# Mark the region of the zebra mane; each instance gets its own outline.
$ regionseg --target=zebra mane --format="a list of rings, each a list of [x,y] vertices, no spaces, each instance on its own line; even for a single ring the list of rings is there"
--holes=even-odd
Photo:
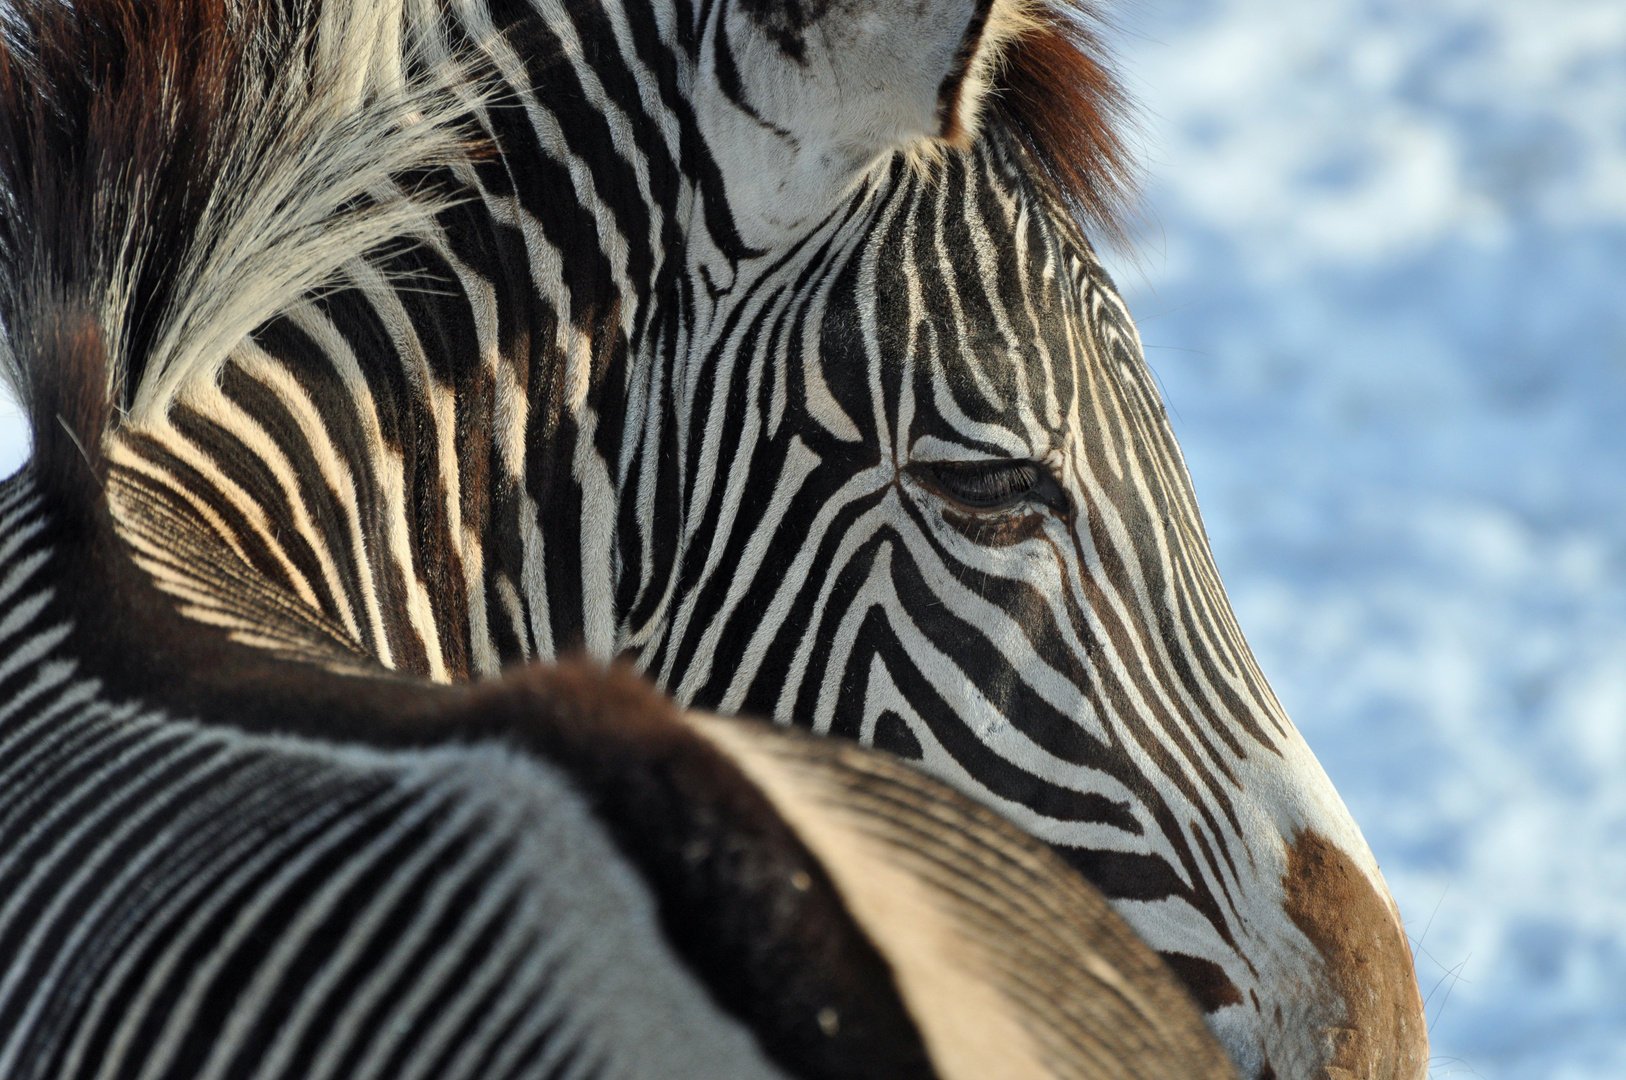
[[[1025,28],[1005,46],[991,96],[991,110],[1017,138],[1066,205],[1099,235],[1116,244],[1126,243],[1126,223],[1134,210],[1140,173],[1126,137],[1134,122],[1134,110],[1103,44],[1104,19],[1091,0],[1042,0],[1025,18]]]
[[[162,410],[184,382],[212,371],[241,339],[291,300],[326,284],[347,259],[409,232],[446,204],[432,191],[400,193],[390,178],[451,160],[466,141],[455,120],[468,108],[446,89],[461,74],[449,60],[418,62],[407,77],[398,59],[406,30],[405,0],[339,5],[296,0],[39,0],[0,11],[0,372],[30,417],[39,466],[50,475],[57,457],[82,455],[99,472],[101,438],[123,412],[139,420]]]

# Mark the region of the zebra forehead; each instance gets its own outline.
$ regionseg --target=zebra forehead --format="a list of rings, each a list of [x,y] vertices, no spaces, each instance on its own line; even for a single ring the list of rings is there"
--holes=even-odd
[[[914,392],[931,399],[934,387],[969,394],[980,413],[989,409],[1014,421],[1043,397],[1048,428],[1060,428],[1064,417],[1048,408],[1050,398],[1071,396],[1100,350],[1103,319],[1122,319],[1116,298],[1104,312],[1097,296],[1111,286],[1083,236],[1065,212],[1009,167],[1017,151],[1004,133],[990,133],[987,144],[931,164],[923,174],[903,174],[909,187],[891,214],[854,223],[862,238],[844,269],[810,282],[808,291],[819,290],[818,359],[829,387],[861,397],[871,391],[872,362],[887,387],[912,382]],[[796,311],[806,298],[787,291],[782,302],[786,311]]]

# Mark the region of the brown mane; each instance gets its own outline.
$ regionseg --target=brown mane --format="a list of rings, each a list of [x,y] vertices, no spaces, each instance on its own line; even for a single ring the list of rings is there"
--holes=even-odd
[[[1131,103],[1108,59],[1100,36],[1101,16],[1093,4],[1071,0],[1045,0],[1033,14],[1034,25],[1007,46],[991,99],[993,109],[1036,162],[1061,197],[1095,234],[1115,245],[1126,244],[1126,219],[1132,216],[1140,174],[1127,145],[1126,132],[1133,120]]]
[[[8,337],[13,388],[31,415],[36,460],[46,472],[83,470],[79,455],[99,469],[101,436],[118,393],[115,354],[139,358],[168,299],[167,283],[213,182],[220,128],[232,105],[241,52],[225,0],[36,0],[7,19],[0,40],[0,328]]]
[[[465,159],[476,151],[461,123],[469,105],[448,88],[479,83],[458,64],[407,66],[415,75],[366,83],[370,52],[399,37],[390,5],[309,0],[35,0],[0,12],[0,373],[30,413],[38,460],[93,458],[101,430],[123,415],[153,414],[189,378],[207,376],[237,342],[293,298],[326,284],[348,258],[417,229],[446,204],[432,184],[400,199],[372,199],[370,192],[389,178]]]

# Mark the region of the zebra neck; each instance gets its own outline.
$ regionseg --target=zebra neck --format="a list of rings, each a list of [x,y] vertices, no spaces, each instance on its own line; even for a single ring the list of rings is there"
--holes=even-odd
[[[582,1023],[641,1054],[653,1031],[689,1036],[668,1050],[684,1075],[780,1077],[773,1065],[819,1057],[827,1075],[850,1075],[855,1061],[896,1060],[888,1076],[929,1075],[919,1035],[882,958],[776,807],[725,756],[634,675],[580,664],[529,670],[477,688],[447,688],[383,675],[364,680],[286,661],[178,614],[125,551],[90,472],[68,492],[25,471],[0,486],[0,766],[0,881],[8,884],[0,918],[6,977],[0,981],[0,1070],[22,1076],[10,1065],[60,1053],[98,1058],[96,1044],[65,1046],[46,1023],[12,1024],[18,1009],[78,1015],[77,991],[105,986],[208,1046],[221,1029],[188,1006],[154,1005],[127,966],[147,947],[147,929],[182,920],[198,899],[188,877],[229,872],[257,842],[286,903],[335,914],[340,954],[355,963],[375,921],[403,904],[388,864],[409,843],[453,852],[427,883],[431,919],[449,888],[480,899],[465,915],[470,934],[519,929],[489,973],[530,1009],[579,1013]],[[241,1008],[259,1009],[256,980],[276,972],[278,925],[247,904],[250,950],[210,921],[173,930],[181,942],[232,951],[231,978],[249,982]],[[805,1001],[828,1002],[867,1023],[837,1041],[810,1019],[793,1031],[782,1022]],[[781,918],[805,965],[739,931],[763,908]],[[39,949],[33,914],[89,910],[62,950]],[[333,864],[349,895],[293,873],[332,849],[356,854]],[[453,965],[426,964],[399,977],[426,994]],[[561,964],[584,967],[575,1001],[557,1001]],[[745,885],[692,854],[724,851]],[[602,932],[615,948],[579,951],[570,945]],[[652,1059],[624,1075],[665,1075]],[[531,970],[518,966],[527,957],[554,959]],[[98,974],[60,979],[60,967]]]

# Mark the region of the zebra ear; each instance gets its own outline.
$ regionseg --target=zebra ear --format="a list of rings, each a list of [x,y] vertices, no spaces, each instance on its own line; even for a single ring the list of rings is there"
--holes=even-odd
[[[728,198],[746,240],[771,240],[824,213],[850,180],[880,156],[894,151],[969,143],[1002,46],[1034,23],[1035,0],[735,0],[720,6],[704,31],[700,61],[701,121],[728,188]]]
[[[1095,891],[1043,844],[903,763],[843,742],[690,712],[683,720],[724,754],[755,785],[814,858],[850,913],[888,965],[894,986],[931,1059],[931,1074],[945,1080],[1023,1080],[1063,1076],[1133,1076],[1145,1080],[1234,1080],[1235,1072],[1192,1001],[1173,975]]]

